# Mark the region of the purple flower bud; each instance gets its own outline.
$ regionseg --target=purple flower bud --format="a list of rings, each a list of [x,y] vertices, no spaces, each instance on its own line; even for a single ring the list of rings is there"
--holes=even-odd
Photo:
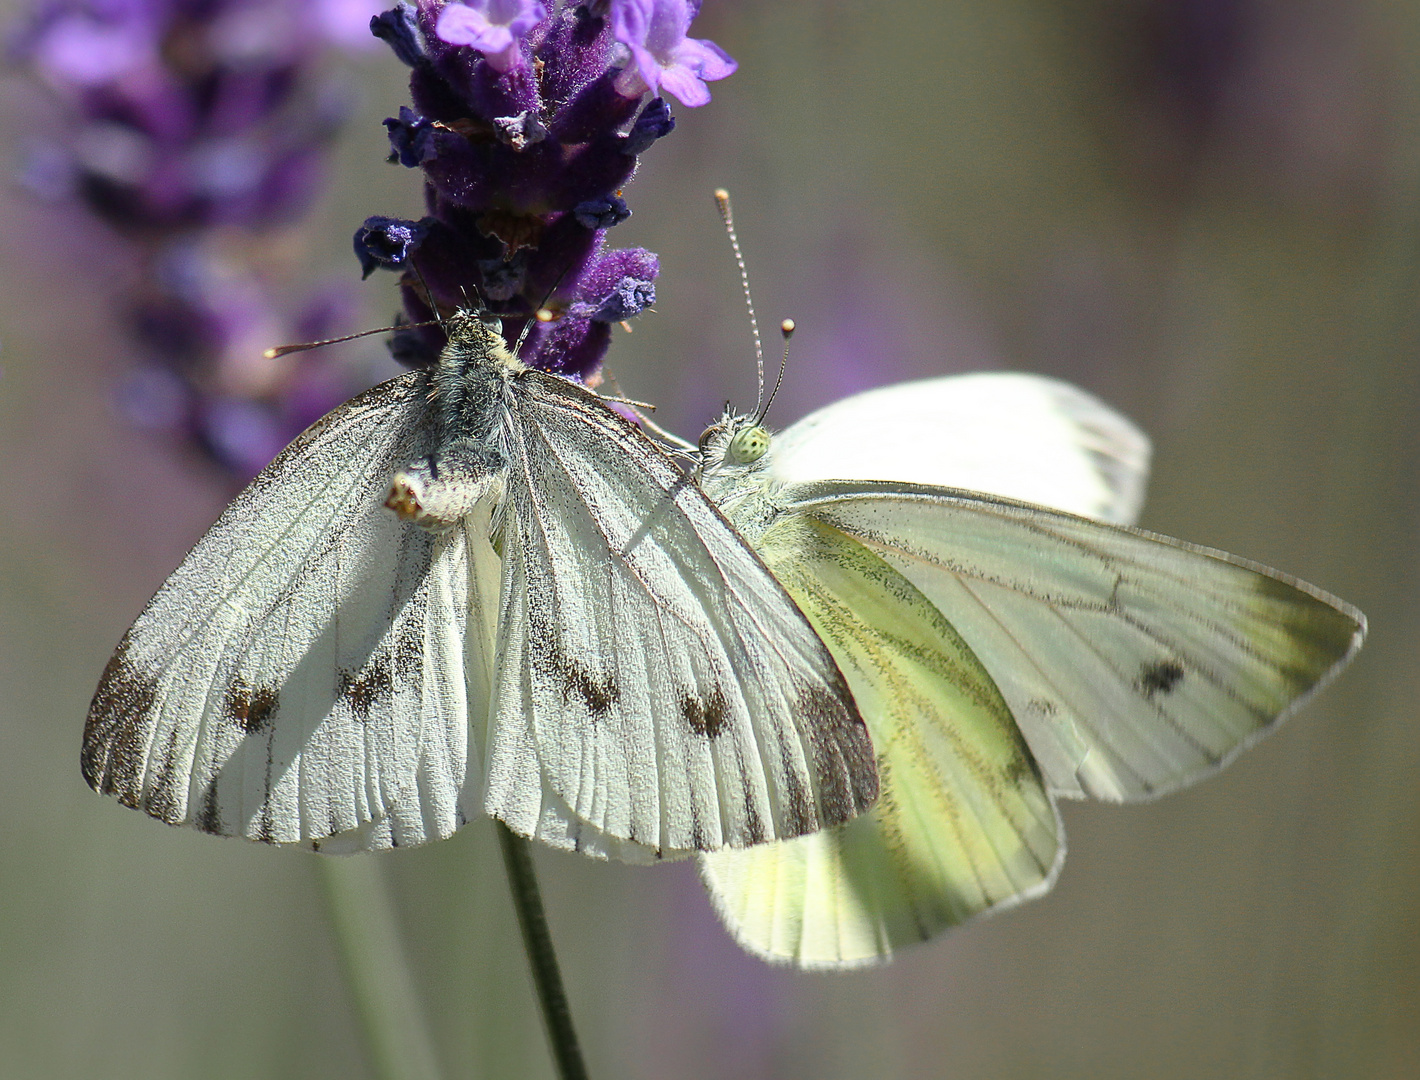
[[[633,317],[655,302],[654,281],[659,272],[658,258],[650,252],[637,248],[606,252],[589,264],[581,280],[578,300],[568,307],[568,315],[605,322],[618,322]]]
[[[573,318],[564,318],[546,323],[535,323],[525,343],[519,358],[525,364],[586,383],[593,380],[610,343],[611,330],[609,323]]]
[[[393,269],[405,266],[427,236],[430,226],[429,220],[413,221],[371,215],[354,234],[354,249],[362,268],[362,278],[366,278],[377,268]]]
[[[588,230],[607,229],[613,227],[631,216],[631,212],[626,203],[620,196],[614,195],[606,198],[587,200],[580,203],[573,210],[574,215],[579,224]]]
[[[436,133],[432,123],[406,106],[401,106],[398,119],[386,117],[384,124],[387,129],[392,151],[392,157],[407,168],[416,168],[433,159],[438,153]]]
[[[621,152],[632,157],[638,156],[651,146],[655,141],[667,135],[674,130],[675,122],[668,104],[663,98],[657,97],[649,102],[638,117],[622,143]]]
[[[220,225],[229,233],[270,227],[307,209],[319,184],[326,148],[347,110],[350,95],[331,79],[324,55],[331,44],[346,44],[376,9],[372,0],[38,0],[27,25],[12,42],[12,53],[51,88],[64,112],[47,130],[47,144],[30,151],[29,179],[53,198],[71,198],[120,232],[135,272],[121,276],[133,283],[118,299],[122,325],[143,352],[143,363],[119,390],[120,405],[135,423],[196,445],[238,477],[249,477],[308,422],[366,384],[365,374],[339,368],[340,347],[315,358],[264,360],[261,351],[273,344],[330,336],[353,329],[348,320],[324,316],[322,330],[308,335],[288,322],[289,299],[273,282],[281,273],[259,260],[274,244],[264,238],[240,261],[216,255],[207,230]],[[388,31],[415,60],[419,41],[413,8]],[[373,239],[360,251],[363,265],[376,258]]]
[[[417,21],[416,8],[402,1],[393,8],[371,18],[369,28],[372,35],[388,43],[398,59],[411,68],[418,68],[429,64],[428,48]]]

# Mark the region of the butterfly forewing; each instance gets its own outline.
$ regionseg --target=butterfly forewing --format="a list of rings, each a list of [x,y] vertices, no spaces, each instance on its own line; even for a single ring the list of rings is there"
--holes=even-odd
[[[536,833],[551,794],[594,830],[656,851],[741,845],[795,835],[846,820],[867,806],[877,793],[871,746],[840,672],[788,595],[693,483],[633,427],[583,391],[541,373],[527,372],[510,408],[519,413],[508,427],[508,516],[501,539],[505,572],[500,637],[505,649],[496,692],[501,722],[490,767],[489,809],[520,831]],[[537,792],[529,783],[539,765],[548,792]]]
[[[478,797],[461,798],[468,763],[465,623],[469,606],[467,535],[459,531],[440,537],[405,526],[382,506],[392,471],[429,450],[423,416],[428,379],[417,371],[383,384],[334,411],[295,441],[237,498],[138,617],[111,660],[90,709],[82,761],[89,784],[170,823],[279,843],[313,843],[341,833],[354,847],[412,843],[451,832]]]
[[[1132,524],[1142,503],[1150,454],[1149,440],[1134,424],[1089,394],[1070,384],[1026,373],[983,372],[918,380],[870,390],[821,408],[774,437],[770,473],[781,482],[808,482],[826,479],[890,480],[987,492],[1107,520]]]
[[[986,910],[1048,889],[1064,851],[1058,818],[1031,755],[994,683],[965,643],[919,591],[861,544],[812,518],[791,518],[777,525],[764,537],[761,553],[838,658],[868,724],[878,758],[882,796],[869,812],[841,826],[786,842],[704,856],[702,870],[716,906],[739,943],[761,956],[807,967],[844,967],[875,961]]]
[[[1147,533],[980,495],[906,485],[829,482],[786,489],[785,504],[845,531],[877,552],[914,584],[966,639],[999,684],[1054,792],[1128,801],[1160,794],[1209,774],[1285,715],[1350,659],[1364,636],[1364,620],[1354,608],[1304,583],[1234,557]]]

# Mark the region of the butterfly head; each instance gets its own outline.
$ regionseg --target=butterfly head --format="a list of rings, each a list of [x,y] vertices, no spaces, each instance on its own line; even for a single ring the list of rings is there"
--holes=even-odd
[[[698,442],[699,457],[703,468],[710,471],[739,467],[744,468],[756,468],[765,460],[771,445],[771,434],[762,424],[758,416],[734,414],[728,407],[721,419],[705,429]]]
[[[443,320],[443,327],[450,344],[491,347],[495,338],[506,349],[506,343],[502,341],[502,324],[500,319],[495,315],[471,306],[461,306]]]

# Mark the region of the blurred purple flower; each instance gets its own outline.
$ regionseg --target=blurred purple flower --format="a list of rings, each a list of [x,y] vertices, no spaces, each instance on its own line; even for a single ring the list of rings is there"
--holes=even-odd
[[[665,90],[689,108],[709,103],[710,95],[705,83],[727,77],[737,69],[737,62],[711,41],[686,37],[689,25],[699,11],[699,0],[611,0],[612,23],[616,40],[629,50],[634,63],[623,70],[617,81],[618,91],[627,94],[638,94],[648,88],[653,94]]]
[[[667,103],[658,98],[644,102],[652,81],[627,69],[634,59],[625,36],[655,64],[650,78],[691,104],[708,100],[698,79],[729,75],[734,62],[709,43],[687,41],[684,34],[698,5],[646,3],[627,16],[614,1],[564,5],[553,13],[534,0],[483,0],[445,5],[436,0],[400,4],[371,20],[371,28],[410,69],[411,103],[386,121],[393,160],[423,170],[428,216],[416,222],[371,216],[356,233],[355,247],[365,272],[378,265],[400,271],[405,310],[412,323],[423,323],[476,297],[500,317],[510,343],[526,333],[521,359],[532,366],[593,382],[610,341],[610,325],[633,317],[654,302],[658,260],[643,249],[608,250],[605,234],[631,214],[622,192],[643,152],[675,128]],[[438,325],[401,330],[391,348],[404,363],[432,363],[444,339]]]
[[[214,227],[249,232],[291,220],[308,209],[324,170],[325,152],[347,109],[349,95],[331,82],[323,61],[330,44],[348,41],[357,24],[367,42],[373,0],[44,0],[11,38],[11,52],[51,88],[65,115],[34,142],[20,176],[31,189],[52,200],[74,200],[124,235],[141,270],[141,293],[118,298],[118,305],[147,360],[120,388],[119,403],[136,424],[168,433],[198,447],[241,479],[250,475],[315,416],[359,388],[367,373],[309,381],[304,373],[327,369],[326,360],[264,361],[262,348],[292,338],[302,322],[327,335],[346,329],[331,318],[353,316],[348,303],[334,307],[322,299],[327,319],[296,309],[259,262],[272,245],[251,245],[244,260],[217,253]]]

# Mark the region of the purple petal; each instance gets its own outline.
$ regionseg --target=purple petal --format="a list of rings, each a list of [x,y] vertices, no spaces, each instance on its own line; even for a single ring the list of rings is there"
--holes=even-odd
[[[454,3],[446,7],[440,14],[435,27],[436,36],[449,44],[469,46],[485,53],[500,53],[515,42],[508,26],[492,23],[484,12],[461,3]]]
[[[733,74],[737,69],[737,62],[715,43],[705,39],[692,39],[686,38],[674,52],[674,61],[677,66],[683,66],[694,72],[697,77],[705,81],[715,81]]]

